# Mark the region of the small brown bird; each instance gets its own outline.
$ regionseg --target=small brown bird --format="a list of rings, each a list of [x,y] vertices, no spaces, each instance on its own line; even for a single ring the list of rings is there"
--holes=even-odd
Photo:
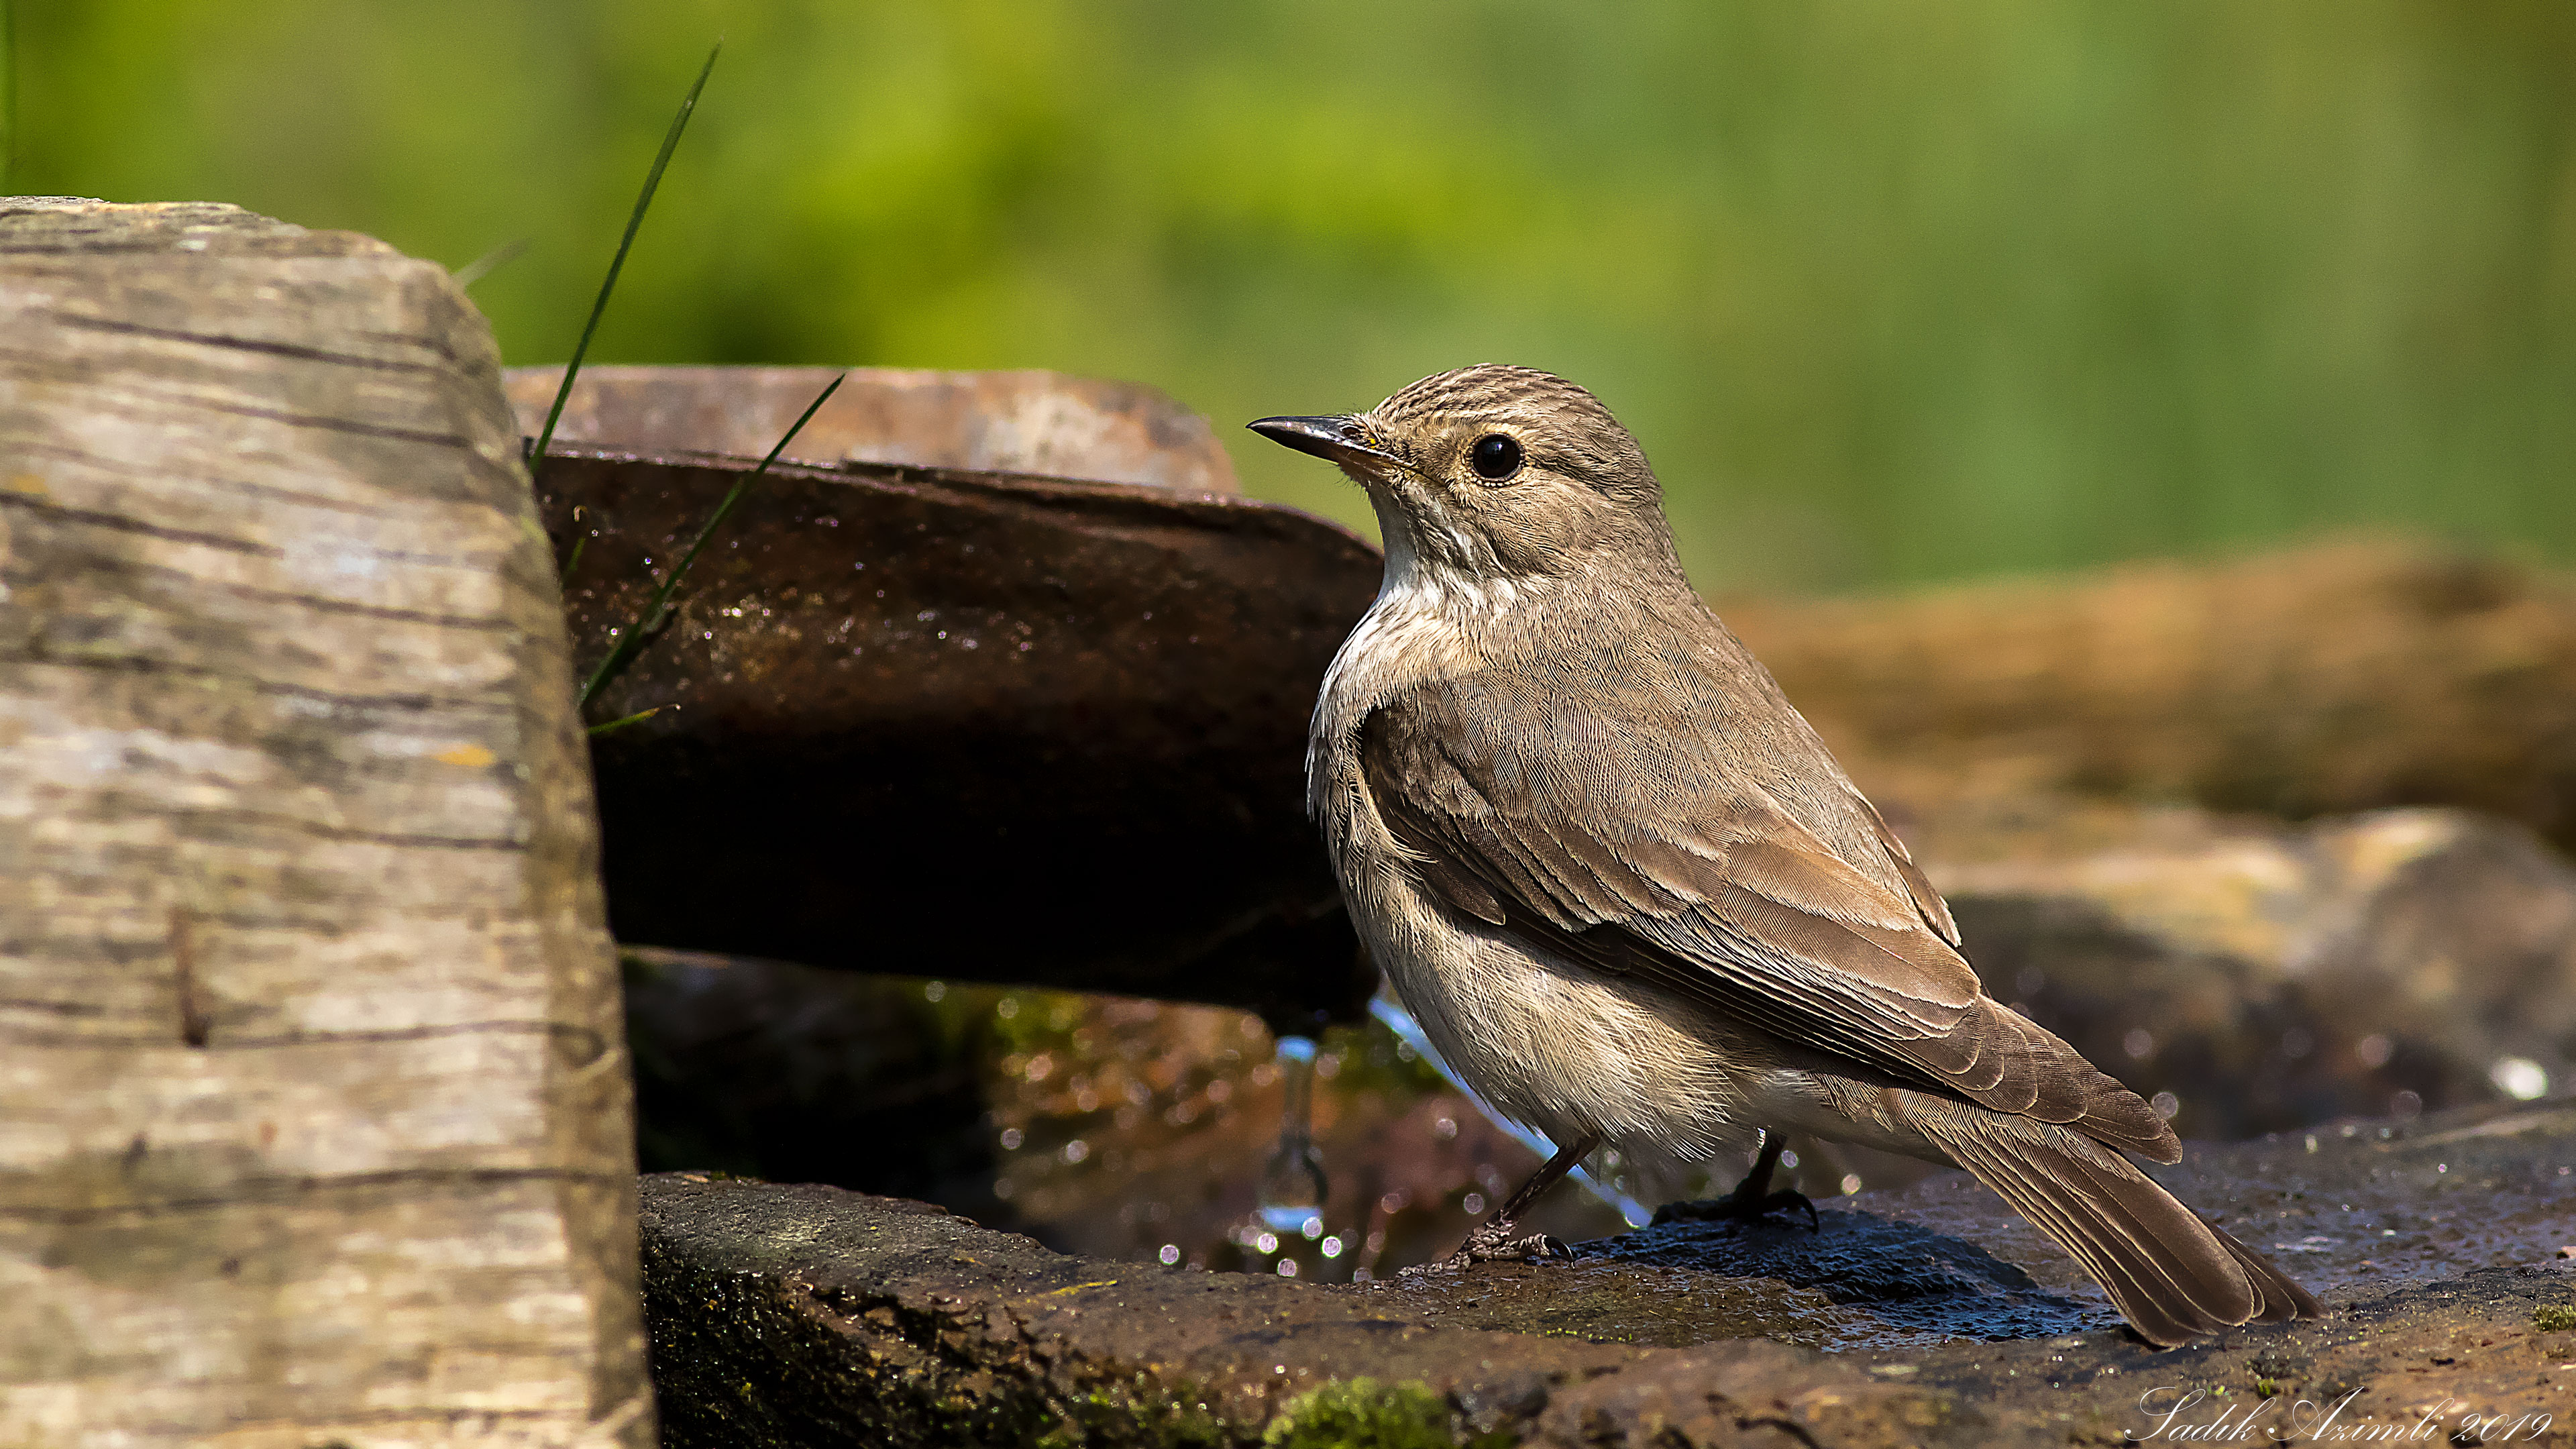
[[[1759,1213],[1783,1128],[1965,1168],[2077,1257],[2146,1340],[2171,1346],[2242,1323],[2317,1316],[2319,1303],[2263,1259],[2187,1210],[2122,1155],[2179,1161],[2178,1139],[2148,1105],[2057,1037],[1983,994],[1945,903],[1804,719],[1691,587],[1675,554],[1657,480],[1633,438],[1586,389],[1534,369],[1482,365],[1420,380],[1362,415],[1266,418],[1249,426],[1275,441],[1333,462],[1366,488],[1384,530],[1382,591],[1333,661],[1311,724],[1307,792],[1357,931],[1438,1050],[1494,1107],[1563,1149],[1469,1239],[1458,1260],[1562,1254],[1561,1245],[1515,1234],[1515,1221],[1548,1186],[1600,1145],[1632,1158],[1695,1161],[1766,1138],[1762,1160],[1731,1202]]]

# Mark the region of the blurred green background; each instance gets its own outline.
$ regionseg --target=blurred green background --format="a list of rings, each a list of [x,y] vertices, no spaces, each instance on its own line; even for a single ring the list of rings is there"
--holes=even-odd
[[[2340,527],[2402,525],[2566,560],[2576,553],[2576,12],[2565,0],[1750,3],[807,3],[701,0],[16,0],[15,191],[230,201],[307,225],[355,228],[456,267],[519,237],[530,250],[475,287],[512,363],[566,355],[668,116],[719,31],[727,47],[605,323],[593,360],[1047,367],[1151,381],[1216,419],[1251,490],[1364,525],[1359,497],[1323,468],[1235,430],[1250,416],[1361,407],[1418,375],[1474,360],[1527,361],[1585,381],[1635,429],[1668,485],[1685,552],[1704,587],[1832,589],[2240,548]]]

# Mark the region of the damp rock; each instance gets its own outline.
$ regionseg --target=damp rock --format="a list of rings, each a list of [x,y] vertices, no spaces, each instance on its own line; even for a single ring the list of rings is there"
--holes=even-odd
[[[1969,954],[1990,992],[2065,1037],[2089,1058],[2168,1110],[2183,1136],[2226,1140],[2333,1120],[2529,1098],[2576,1085],[2576,870],[2522,827],[2471,811],[2403,808],[2294,824],[2194,810],[1996,802],[1917,825],[1918,853],[1957,914]]]
[[[2109,1442],[2228,1415],[2291,1427],[2401,1423],[2563,1412],[2563,1364],[2576,1344],[2551,1311],[2576,1296],[2576,1271],[2552,1256],[2566,1237],[2576,1103],[2554,1100],[2339,1126],[2265,1142],[2191,1148],[2184,1165],[2157,1171],[2180,1195],[2316,1288],[2332,1312],[2323,1322],[2243,1328],[2208,1343],[2162,1353],[2131,1339],[2066,1257],[1960,1174],[1826,1205],[1825,1228],[1668,1225],[1581,1246],[1573,1264],[1499,1264],[1362,1285],[1323,1285],[1057,1253],[924,1205],[805,1187],[663,1175],[645,1179],[642,1241],[656,1380],[669,1442],[707,1445],[842,1440],[909,1445],[1017,1442],[1050,1434],[1097,1444],[1291,1442],[1299,1424],[1405,1426],[1411,1442],[1669,1446],[1765,1443],[2024,1445]]]

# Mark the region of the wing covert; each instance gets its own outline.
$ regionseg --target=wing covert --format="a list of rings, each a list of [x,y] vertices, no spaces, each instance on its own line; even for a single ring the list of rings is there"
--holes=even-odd
[[[1710,739],[1630,741],[1553,694],[1488,679],[1408,690],[1371,713],[1360,726],[1360,772],[1376,810],[1428,889],[1455,910],[1555,956],[1648,981],[1789,1040],[1845,1058],[1902,1082],[2071,1126],[2113,1144],[2173,1161],[2179,1144],[2146,1104],[2050,1033],[1983,996],[1945,905],[1873,809],[1847,784],[1858,839],[1883,841],[1902,893],[1845,861],[1752,780],[1725,768]]]

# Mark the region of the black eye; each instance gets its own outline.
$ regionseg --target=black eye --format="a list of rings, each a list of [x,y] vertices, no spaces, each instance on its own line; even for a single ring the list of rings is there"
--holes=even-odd
[[[1494,481],[1500,481],[1510,477],[1520,468],[1523,458],[1521,446],[1513,439],[1502,434],[1489,434],[1478,439],[1470,449],[1470,465],[1480,477]]]

